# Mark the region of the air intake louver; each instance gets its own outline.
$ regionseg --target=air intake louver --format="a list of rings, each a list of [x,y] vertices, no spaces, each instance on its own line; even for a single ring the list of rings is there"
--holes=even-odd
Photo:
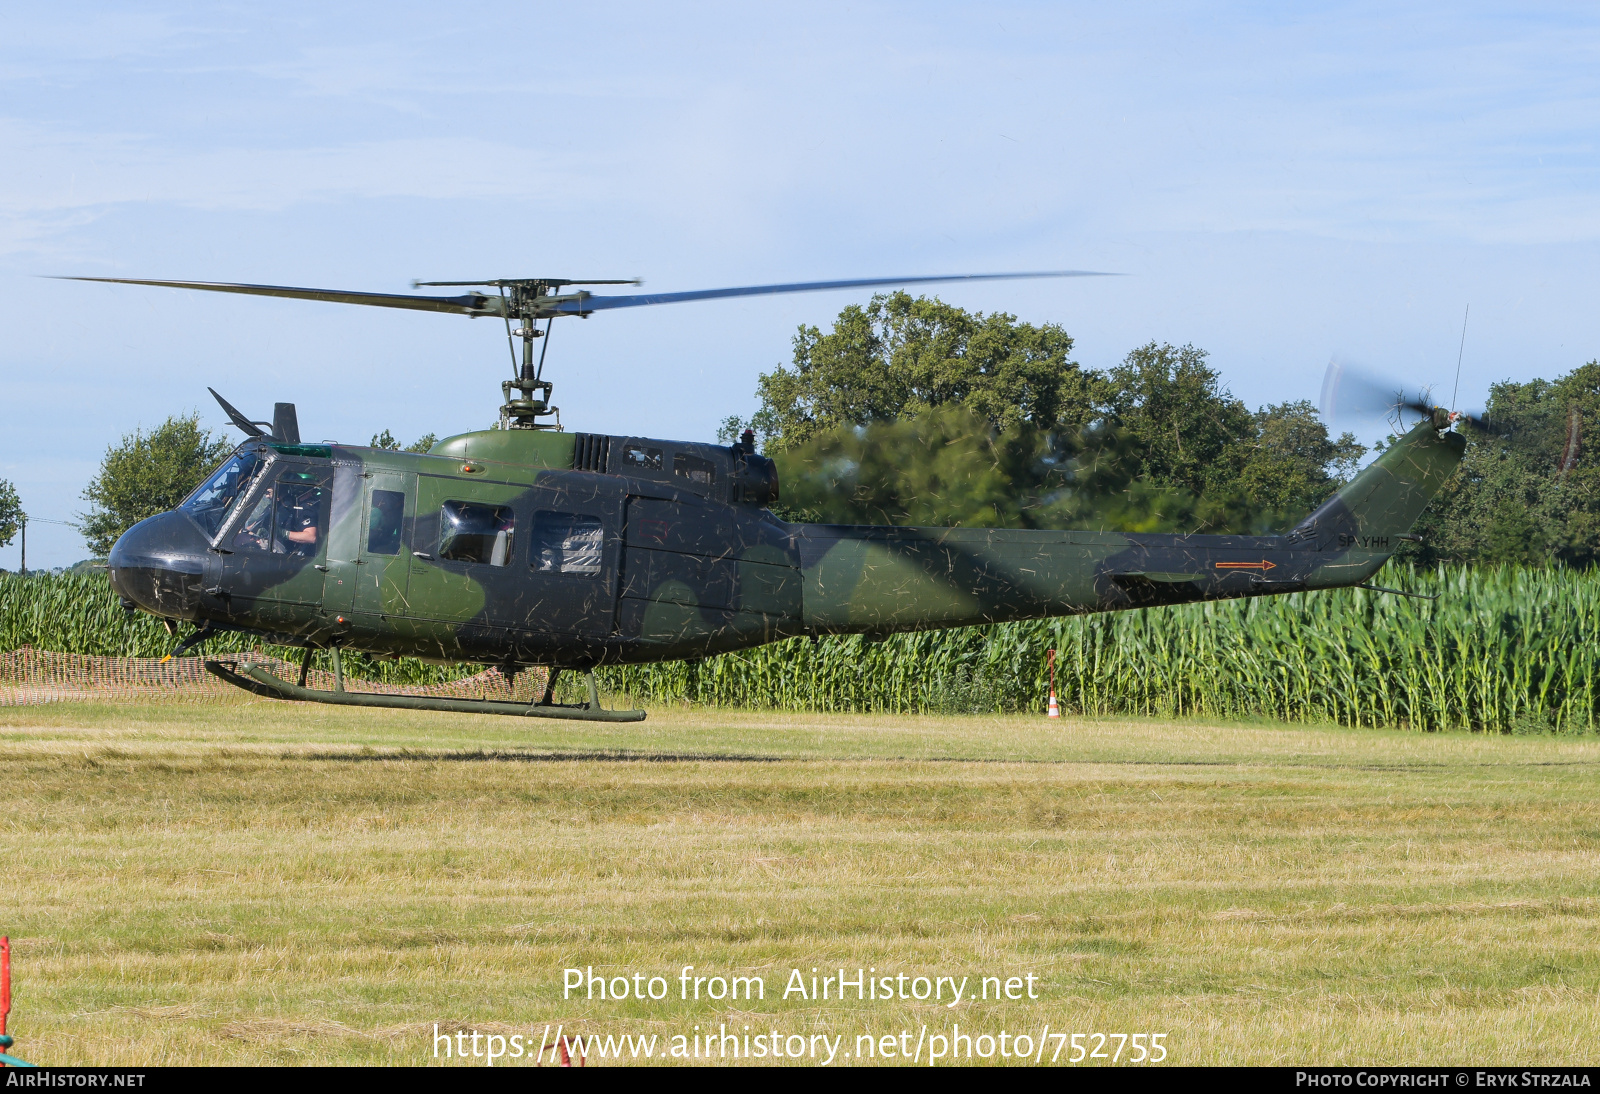
[[[608,436],[575,433],[574,469],[591,471],[603,473],[607,472],[612,439]]]

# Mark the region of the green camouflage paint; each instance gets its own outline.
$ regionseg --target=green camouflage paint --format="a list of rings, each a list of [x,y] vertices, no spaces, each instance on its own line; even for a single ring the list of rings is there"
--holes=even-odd
[[[425,455],[343,446],[293,446],[252,439],[238,450],[259,468],[222,517],[195,517],[199,499],[226,492],[209,483],[178,511],[142,521],[119,541],[111,557],[111,582],[127,602],[164,616],[259,634],[274,641],[452,661],[549,665],[570,668],[700,657],[808,633],[879,634],[1360,584],[1381,567],[1460,461],[1464,439],[1428,421],[1414,428],[1296,528],[1277,536],[1174,535],[786,524],[764,508],[777,496],[772,464],[745,448],[537,430],[489,430],[445,439]]]

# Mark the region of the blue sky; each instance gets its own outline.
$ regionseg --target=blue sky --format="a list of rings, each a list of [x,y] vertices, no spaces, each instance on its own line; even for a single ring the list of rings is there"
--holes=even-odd
[[[1106,367],[1150,339],[1200,345],[1248,404],[1316,396],[1330,356],[1448,392],[1466,304],[1472,304],[1461,383],[1466,405],[1498,379],[1557,375],[1600,354],[1600,63],[1600,14],[1578,5],[874,4],[440,7],[436,4],[0,6],[0,468],[36,517],[70,519],[106,444],[190,408],[223,429],[207,384],[259,417],[278,399],[297,402],[305,435],[360,443],[386,427],[405,440],[484,426],[494,418],[507,355],[498,325],[459,317],[46,281],[41,274],[171,277],[404,291],[412,278],[641,276],[656,291],[798,279],[1066,267],[1123,271],[1121,279],[945,287],[947,301],[1065,325],[1085,366]],[[788,359],[798,323],[826,324],[855,293],[646,308],[565,322],[552,337],[549,369],[567,427],[710,440],[722,417],[751,410],[756,374]],[[70,529],[33,526],[30,565],[68,565],[86,552]],[[1371,438],[1381,423],[1335,422]]]

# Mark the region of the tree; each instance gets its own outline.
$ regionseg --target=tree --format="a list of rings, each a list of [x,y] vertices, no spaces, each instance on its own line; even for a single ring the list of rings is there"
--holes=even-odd
[[[1259,511],[1274,512],[1289,520],[1309,513],[1355,473],[1367,449],[1348,431],[1334,441],[1313,406],[1306,400],[1266,406],[1253,414],[1255,438],[1246,452],[1233,489]]]
[[[1423,544],[1407,546],[1404,554],[1424,564],[1444,561],[1590,567],[1600,561],[1600,454],[1593,450],[1593,439],[1600,439],[1600,362],[1592,361],[1553,381],[1502,382],[1491,387],[1483,428],[1463,428],[1469,442],[1462,463],[1418,525]]]
[[[170,418],[147,435],[139,430],[124,435],[119,444],[108,448],[99,471],[81,495],[93,508],[81,517],[80,529],[94,555],[104,558],[122,532],[144,518],[174,508],[226,458],[234,446],[200,427],[198,414]]]
[[[426,453],[438,442],[435,434],[430,432],[412,444],[402,447],[387,429],[380,434],[374,435],[371,440],[370,447],[394,451],[403,451],[417,453]]]
[[[1073,340],[1059,326],[1026,324],[1003,312],[987,316],[897,292],[844,308],[828,334],[803,326],[795,338],[794,366],[762,375],[757,388],[761,406],[749,423],[765,437],[765,450],[779,460],[787,513],[807,519],[842,522],[1171,531],[1264,532],[1280,529],[1303,517],[1352,474],[1365,449],[1348,433],[1333,441],[1309,402],[1286,403],[1253,412],[1226,390],[1200,348],[1153,343],[1137,348],[1107,374],[1083,369],[1069,358]],[[718,433],[731,442],[746,423],[730,416]]]
[[[1155,483],[1181,487],[1196,494],[1236,483],[1257,433],[1255,418],[1245,405],[1222,387],[1219,374],[1206,364],[1206,353],[1188,344],[1180,348],[1153,342],[1132,351],[1107,377],[1104,411],[1108,418],[1130,433],[1141,451],[1140,473]]]
[[[816,327],[801,327],[794,340],[793,368],[780,367],[759,377],[758,394],[762,406],[751,422],[773,452],[803,443],[815,435],[839,425],[862,425],[913,417],[928,408],[960,403],[1003,432],[1025,422],[1036,428],[1084,425],[1083,411],[1091,405],[1090,379],[1069,356],[1074,341],[1059,325],[1019,323],[1014,315],[972,313],[934,299],[899,292],[874,296],[867,306],[847,305],[826,335]]]
[[[19,496],[13,484],[7,480],[0,479],[0,547],[9,546],[19,530],[23,514]]]
[[[1042,431],[1022,422],[1003,432],[963,405],[929,408],[910,418],[858,426],[837,426],[775,455],[788,511],[792,518],[829,523],[1147,531],[1170,531],[1195,523],[1198,499],[1182,489],[1156,485],[1132,475],[1137,462],[1129,435],[1107,425],[1078,432]]]

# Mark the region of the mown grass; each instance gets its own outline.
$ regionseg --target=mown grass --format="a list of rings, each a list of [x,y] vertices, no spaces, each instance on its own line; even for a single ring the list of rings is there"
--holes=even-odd
[[[404,712],[332,711],[264,701],[243,707],[61,706],[0,711],[5,763],[0,800],[8,876],[0,927],[14,938],[18,1050],[38,1063],[430,1063],[433,1026],[512,1032],[687,1033],[720,1025],[846,1035],[920,1029],[1166,1031],[1172,1063],[1535,1063],[1592,1061],[1600,1042],[1600,804],[1594,800],[1600,741],[1297,727],[1000,717],[828,716],[665,709],[638,725],[580,725]],[[946,975],[1039,975],[1040,1000],[964,1005],[780,1000],[788,970],[845,967]],[[685,963],[705,974],[765,974],[764,1003],[562,1001],[564,967],[676,976]]]

